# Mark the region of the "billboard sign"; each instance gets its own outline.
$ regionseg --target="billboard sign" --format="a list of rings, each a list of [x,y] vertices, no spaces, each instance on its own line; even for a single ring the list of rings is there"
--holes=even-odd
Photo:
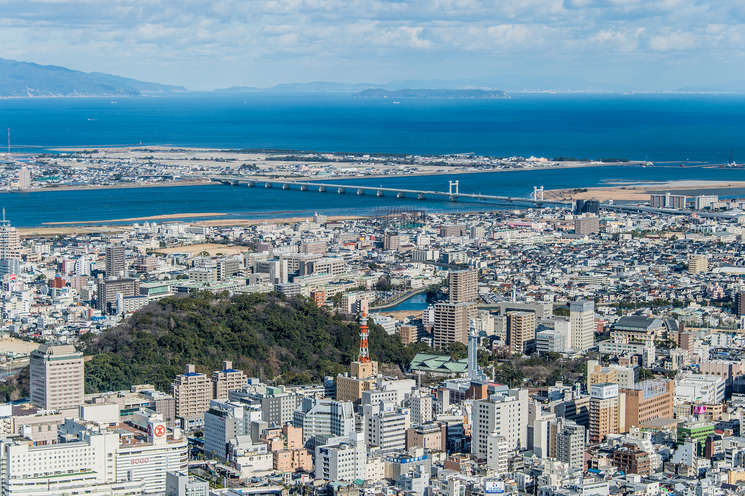
[[[500,480],[487,480],[484,482],[485,486],[485,494],[504,494],[504,481]]]

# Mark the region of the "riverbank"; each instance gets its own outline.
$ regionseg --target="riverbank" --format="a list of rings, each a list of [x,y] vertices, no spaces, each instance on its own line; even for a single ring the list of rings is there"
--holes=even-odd
[[[670,192],[690,196],[713,193],[723,196],[745,195],[745,181],[727,181],[729,182],[703,180],[699,181],[685,180],[672,180],[664,182],[643,182],[605,187],[547,190],[544,195],[549,195],[553,198],[557,198],[576,200],[596,199],[600,201],[610,201],[648,202],[651,194]]]
[[[104,224],[130,222],[139,222],[161,220],[177,220],[190,218],[209,217],[224,216],[229,215],[226,213],[183,213],[179,214],[169,214],[152,216],[105,220],[87,221],[52,222],[43,223],[42,226],[54,226],[77,225]]]
[[[149,182],[133,183],[125,182],[116,184],[96,185],[96,184],[76,186],[53,186],[41,188],[34,188],[7,190],[1,190],[0,193],[33,193],[55,191],[73,191],[118,189],[141,188],[170,187],[199,186],[214,184],[211,180],[182,180],[184,181],[164,182]]]

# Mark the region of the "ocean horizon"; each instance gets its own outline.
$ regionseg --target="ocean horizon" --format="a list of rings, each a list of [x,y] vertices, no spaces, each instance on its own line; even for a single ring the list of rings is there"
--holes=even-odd
[[[205,93],[139,97],[33,98],[0,100],[0,129],[10,128],[10,147],[13,152],[51,151],[63,147],[178,146],[239,149],[273,149],[333,152],[432,154],[472,153],[500,157],[520,156],[571,157],[586,159],[616,158],[665,162],[724,164],[733,150],[735,160],[745,162],[745,94],[514,94],[508,99],[457,99],[403,98],[397,103],[385,98],[353,98],[351,94],[305,93]]]

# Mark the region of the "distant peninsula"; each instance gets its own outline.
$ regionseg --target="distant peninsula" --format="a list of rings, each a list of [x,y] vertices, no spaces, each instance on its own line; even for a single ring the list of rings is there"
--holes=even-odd
[[[0,97],[59,97],[82,96],[138,96],[148,93],[169,93],[187,91],[184,87],[145,82],[103,73],[87,73],[58,66],[43,65],[0,58]]]
[[[499,90],[461,89],[408,89],[396,90],[374,89],[368,89],[356,93],[351,96],[361,98],[391,98],[395,99],[406,98],[441,98],[464,99],[486,99],[509,98],[509,95],[503,91]]]

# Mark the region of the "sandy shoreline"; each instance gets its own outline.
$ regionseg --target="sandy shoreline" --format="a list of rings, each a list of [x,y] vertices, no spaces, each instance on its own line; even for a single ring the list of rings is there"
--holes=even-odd
[[[550,191],[552,198],[558,196],[562,198],[575,200],[582,199],[596,199],[602,201],[623,201],[644,202],[649,201],[650,194],[669,191],[673,191],[690,196],[707,193],[712,190],[731,190],[732,195],[742,194],[745,198],[745,181],[732,181],[728,182],[703,180],[699,181],[689,180],[675,180],[664,182],[648,182],[618,186],[574,189],[565,189],[547,190],[546,194]]]
[[[12,193],[31,193],[55,191],[72,191],[95,190],[120,189],[143,188],[166,187],[199,186],[214,184],[220,184],[209,180],[186,180],[188,181],[171,182],[167,183],[157,182],[135,183],[124,183],[113,185],[96,185],[74,186],[65,186],[41,188],[34,188],[13,190]],[[6,193],[9,191],[2,191]]]
[[[139,222],[155,220],[169,220],[190,218],[207,217],[224,216],[229,215],[226,213],[182,213],[178,214],[168,214],[152,216],[105,220],[89,221],[47,222],[49,223],[43,223],[42,226],[55,226],[78,225],[103,224],[111,223],[134,222]]]

